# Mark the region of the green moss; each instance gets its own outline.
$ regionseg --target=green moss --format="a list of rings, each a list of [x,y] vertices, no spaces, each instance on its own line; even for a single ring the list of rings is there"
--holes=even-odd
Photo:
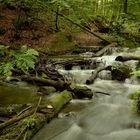
[[[132,103],[132,108],[136,113],[140,114],[140,90],[136,91],[136,92],[129,95],[129,98],[133,100]]]
[[[55,107],[56,111],[61,109],[63,105],[67,103],[68,101],[72,99],[72,97],[71,92],[70,92],[66,90],[62,91],[64,92],[60,92],[62,93],[58,95],[51,100],[51,104]]]

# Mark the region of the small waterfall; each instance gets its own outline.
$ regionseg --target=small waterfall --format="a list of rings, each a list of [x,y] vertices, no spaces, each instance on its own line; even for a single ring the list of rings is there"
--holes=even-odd
[[[50,140],[46,137],[50,134],[46,134],[47,131],[51,131],[53,130],[57,131],[57,135],[53,134],[51,140],[139,140],[140,138],[140,131],[135,128],[137,122],[140,122],[140,117],[133,113],[130,106],[131,105],[131,101],[128,97],[129,94],[136,91],[136,90],[140,89],[139,80],[133,77],[126,79],[124,83],[116,81],[111,80],[110,73],[107,69],[98,74],[98,78],[95,80],[94,84],[86,85],[93,91],[94,95],[93,99],[89,101],[87,100],[80,102],[80,100],[72,100],[68,106],[61,112],[74,112],[74,117],[69,117],[73,120],[70,121],[68,117],[57,118],[55,123],[52,121],[52,126],[42,130],[44,133],[40,131],[41,138],[38,134],[34,140],[40,139],[41,140]],[[82,69],[78,65],[69,70],[59,69],[59,73],[63,74],[66,79],[71,80],[76,83],[83,85],[87,79],[91,76],[91,74],[96,69]],[[116,56],[120,53],[114,51],[113,55],[104,56],[100,57],[92,58],[92,60],[98,62],[100,66],[107,66],[112,65],[115,61]],[[137,64],[137,61],[129,61],[128,64],[135,68]],[[62,122],[59,125],[64,128],[60,134],[60,128],[57,129],[56,124],[57,126],[61,119]],[[71,125],[65,120],[72,122]],[[99,93],[107,93],[108,95],[101,94]],[[79,107],[79,111],[75,109]],[[52,130],[51,128],[53,126]],[[129,50],[124,50],[127,51]]]

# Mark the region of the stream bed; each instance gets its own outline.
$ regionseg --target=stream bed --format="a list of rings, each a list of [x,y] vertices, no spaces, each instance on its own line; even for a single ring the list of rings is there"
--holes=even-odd
[[[102,78],[97,78],[94,83],[95,84],[87,85],[93,91],[94,95],[91,100],[86,99],[82,100],[73,100],[59,113],[58,117],[54,119],[49,123],[44,126],[34,137],[32,140],[140,140],[140,130],[138,130],[136,126],[139,121],[140,123],[140,117],[135,114],[131,108],[131,101],[128,97],[129,94],[134,92],[140,89],[140,82],[136,79],[132,77],[132,78],[127,79],[123,82],[116,81],[111,79],[107,74],[102,73]],[[72,79],[76,83],[81,85],[85,85],[85,81],[89,78],[93,70],[94,69],[80,69],[79,67],[75,67],[71,70],[67,70],[61,69],[58,71]],[[116,53],[109,56],[98,57],[103,61],[105,65],[109,65],[113,63],[115,59]],[[102,93],[107,93],[110,95],[100,94]]]

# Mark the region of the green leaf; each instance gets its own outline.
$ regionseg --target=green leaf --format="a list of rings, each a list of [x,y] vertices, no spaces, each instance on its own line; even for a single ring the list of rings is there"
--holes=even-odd
[[[37,51],[33,49],[28,49],[26,53],[28,55],[33,55],[38,56],[39,55]]]
[[[25,44],[24,47],[23,45],[19,51],[14,51],[12,52],[12,56],[16,59],[15,64],[17,68],[22,70],[22,71],[26,72],[30,69],[34,69],[36,61],[37,61],[37,56],[39,55],[37,51],[34,49],[27,48],[27,47]]]
[[[11,62],[5,62],[1,64],[0,67],[0,74],[6,76],[11,76],[12,74],[11,70],[13,69],[13,63]]]

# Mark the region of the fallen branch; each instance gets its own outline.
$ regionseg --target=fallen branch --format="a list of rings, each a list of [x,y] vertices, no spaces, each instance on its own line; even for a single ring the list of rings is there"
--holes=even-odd
[[[93,94],[92,90],[85,86],[83,86],[85,87],[74,84],[73,86],[71,83],[65,83],[65,82],[61,80],[55,81],[51,79],[45,79],[34,77],[23,77],[22,79],[26,81],[28,81],[36,83],[40,85],[42,85],[42,84],[46,86],[46,85],[48,86],[52,86],[56,88],[56,89],[62,91],[60,90],[65,90],[65,89],[69,91],[74,92],[72,93],[76,96],[74,97],[81,98],[87,98],[85,97],[90,98],[92,98]]]
[[[16,115],[16,116],[11,119],[10,118],[7,122],[6,120],[5,122],[0,124],[0,130],[3,129],[8,126],[19,121],[24,118],[33,114],[35,110],[34,108],[24,113],[19,116]]]
[[[94,57],[98,57],[103,55],[109,51],[111,49],[117,46],[117,43],[113,42],[115,43],[112,43],[106,46],[95,54],[95,55],[92,56]]]
[[[56,12],[58,11],[54,11],[53,8],[51,11],[56,14],[57,14],[61,17],[75,25],[85,31],[91,34],[100,39],[108,44],[112,43],[111,42],[105,39],[97,34],[93,32],[81,25],[75,22],[69,18],[62,14],[58,13]]]
[[[98,73],[104,70],[106,70],[107,67],[101,67],[97,68],[93,73],[92,71],[92,75],[88,78],[90,79],[86,80],[86,84],[89,85],[89,84],[93,84],[95,80],[97,77]]]

